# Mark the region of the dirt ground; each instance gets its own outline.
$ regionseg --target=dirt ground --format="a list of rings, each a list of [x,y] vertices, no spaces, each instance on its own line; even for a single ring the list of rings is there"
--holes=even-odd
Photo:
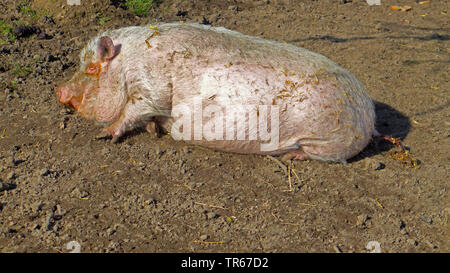
[[[121,1],[81,0],[81,6],[70,6],[64,1],[27,1],[1,0],[0,53],[0,252],[69,252],[66,245],[73,240],[79,244],[81,252],[370,252],[366,247],[371,241],[378,242],[381,252],[450,252],[449,217],[450,213],[449,184],[449,86],[450,40],[449,1],[432,0],[422,5],[418,1],[382,0],[382,6],[370,6],[363,0],[230,0],[164,0],[146,15],[138,16],[120,5]],[[166,136],[157,139],[141,130],[131,134],[118,144],[94,139],[101,127],[58,103],[54,91],[57,85],[69,79],[78,68],[78,55],[88,39],[102,30],[125,26],[146,24],[158,21],[201,22],[234,30],[251,35],[294,44],[325,55],[357,76],[376,103],[377,128],[381,133],[401,138],[410,153],[401,159],[397,148],[385,142],[375,141],[347,164],[334,164],[312,161],[294,161],[291,175],[285,169],[291,162],[280,162],[263,156],[222,153],[177,142]],[[16,26],[35,26],[41,29],[30,35],[16,28],[16,38],[12,34]],[[390,5],[411,6],[409,11],[391,10]]]

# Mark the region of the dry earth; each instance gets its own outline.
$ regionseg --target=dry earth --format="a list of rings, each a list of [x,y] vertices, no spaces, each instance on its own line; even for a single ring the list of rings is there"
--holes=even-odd
[[[352,0],[270,0],[200,1],[164,0],[146,15],[139,16],[120,6],[120,1],[81,1],[81,6],[69,6],[63,1],[23,1],[3,0],[0,4],[0,61],[0,252],[68,252],[65,245],[71,241],[79,242],[82,252],[367,252],[366,246],[371,241],[380,242],[381,252],[449,252],[449,194],[449,70],[450,54],[449,31],[449,1],[431,0],[427,5],[412,1],[382,1],[382,6],[370,6],[364,1]],[[132,25],[140,25],[159,21],[201,22],[233,29],[247,34],[294,44],[325,55],[357,76],[376,102],[377,128],[380,132],[401,138],[409,153],[419,164],[413,167],[410,160],[395,159],[397,148],[377,140],[347,164],[333,164],[311,161],[293,162],[293,172],[290,176],[284,167],[268,157],[216,152],[176,142],[167,136],[158,139],[138,130],[117,144],[92,139],[100,130],[99,126],[57,103],[54,87],[70,78],[77,68],[79,52],[90,37],[102,30]],[[18,26],[38,26],[42,32],[27,36],[23,30],[15,40],[11,33]],[[411,6],[410,11],[393,11],[388,5]],[[289,176],[293,187],[289,192]]]

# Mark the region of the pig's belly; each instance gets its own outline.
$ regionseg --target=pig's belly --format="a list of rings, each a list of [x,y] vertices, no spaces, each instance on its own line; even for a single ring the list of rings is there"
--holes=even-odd
[[[231,152],[251,154],[280,154],[295,150],[300,150],[312,159],[335,161],[349,158],[360,152],[369,142],[373,133],[375,116],[372,102],[357,79],[348,72],[341,68],[328,71],[321,69],[309,74],[266,66],[245,64],[235,64],[226,68],[222,65],[214,67],[209,67],[199,72],[192,87],[183,86],[179,89],[174,86],[172,117],[169,127],[173,138],[219,150]],[[191,129],[184,131],[184,127]]]

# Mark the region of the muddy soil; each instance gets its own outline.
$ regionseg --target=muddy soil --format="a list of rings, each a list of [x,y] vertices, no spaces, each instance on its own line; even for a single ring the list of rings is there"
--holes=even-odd
[[[370,241],[378,242],[380,252],[450,252],[449,233],[450,200],[449,195],[449,94],[450,31],[448,1],[432,0],[425,4],[414,1],[382,0],[382,6],[370,6],[363,0],[297,0],[198,0],[194,1],[164,0],[146,15],[138,15],[122,6],[121,1],[81,0],[81,6],[72,6],[63,1],[26,1],[2,0],[0,4],[0,172],[0,252],[68,252],[67,244],[73,240],[79,244],[81,252],[369,252],[367,246]],[[154,137],[142,130],[130,134],[118,144],[94,139],[102,127],[56,102],[54,87],[69,79],[78,68],[78,55],[88,39],[103,30],[160,21],[200,22],[228,28],[251,35],[293,44],[323,54],[355,74],[365,86],[376,103],[378,131],[401,139],[410,152],[401,154],[395,146],[376,140],[347,164],[334,164],[312,161],[283,162],[269,157],[223,153],[192,146],[172,140],[170,136]],[[409,11],[391,10],[390,5],[411,6]],[[17,25],[36,28],[18,29]]]

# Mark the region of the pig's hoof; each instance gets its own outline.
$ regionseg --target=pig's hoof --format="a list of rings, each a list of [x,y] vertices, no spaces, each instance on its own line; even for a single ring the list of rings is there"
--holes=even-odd
[[[119,135],[115,135],[113,136],[106,130],[102,130],[95,138],[96,140],[105,139],[111,139],[111,143],[118,143],[120,139],[120,137]]]
[[[96,136],[95,137],[96,140],[104,139],[108,139],[112,137],[107,131],[103,131],[101,132]]]
[[[111,143],[113,143],[114,144],[119,142],[120,137],[116,135],[112,137]]]
[[[146,131],[154,137],[159,138],[163,135],[163,131],[162,129],[156,121],[151,121],[145,126]]]

